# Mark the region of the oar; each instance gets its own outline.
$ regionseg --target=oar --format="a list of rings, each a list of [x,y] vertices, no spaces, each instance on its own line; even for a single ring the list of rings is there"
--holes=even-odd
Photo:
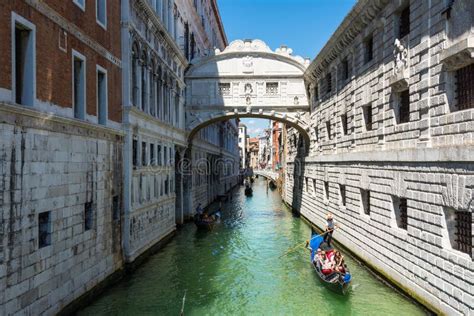
[[[180,315],[183,316],[184,316],[184,309],[186,296],[187,288],[184,293],[183,299],[182,302],[182,307]]]
[[[310,242],[309,241],[305,241],[303,244],[299,244],[296,246],[292,248],[282,255],[278,257],[280,258],[290,253],[303,245],[305,245]],[[325,234],[327,232],[323,232],[323,233],[314,236],[309,240],[311,240],[315,238]],[[333,229],[329,231],[333,231],[337,229],[338,228],[337,226]]]

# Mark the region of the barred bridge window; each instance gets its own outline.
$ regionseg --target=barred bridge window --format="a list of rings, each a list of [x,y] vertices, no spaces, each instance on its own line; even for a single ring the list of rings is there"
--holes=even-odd
[[[474,64],[469,65],[456,71],[457,83],[457,89],[458,109],[462,110],[474,108]]]

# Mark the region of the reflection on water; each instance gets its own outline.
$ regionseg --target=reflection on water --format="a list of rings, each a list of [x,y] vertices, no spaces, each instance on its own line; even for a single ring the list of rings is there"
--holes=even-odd
[[[280,258],[288,249],[308,239],[311,229],[300,219],[293,216],[282,203],[277,191],[266,190],[264,180],[258,180],[253,184],[254,196],[246,198],[242,188],[237,189],[231,201],[224,203],[221,223],[216,225],[212,232],[197,231],[194,224],[189,224],[179,231],[173,240],[131,275],[109,290],[90,306],[81,311],[80,315],[180,315],[185,290],[186,294],[184,315],[377,315],[424,315],[425,311],[375,278],[365,269],[346,255],[346,260],[353,274],[352,290],[348,295],[342,296],[331,292],[321,284],[309,263],[309,255],[303,248]]]

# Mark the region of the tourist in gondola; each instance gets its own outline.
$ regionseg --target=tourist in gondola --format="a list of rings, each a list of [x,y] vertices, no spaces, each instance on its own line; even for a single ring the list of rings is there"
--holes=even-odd
[[[335,251],[334,258],[333,256],[334,263],[334,267],[335,271],[342,273],[345,273],[344,264],[344,257],[339,251]]]
[[[324,236],[324,240],[326,243],[329,247],[332,240],[332,235],[335,229],[339,227],[339,226],[334,219],[332,213],[328,212],[326,218],[327,222]]]

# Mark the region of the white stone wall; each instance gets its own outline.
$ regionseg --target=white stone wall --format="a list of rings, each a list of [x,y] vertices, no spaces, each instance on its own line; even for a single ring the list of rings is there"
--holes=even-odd
[[[120,209],[117,220],[113,219],[113,196],[118,196],[120,208],[122,193],[121,181],[122,171],[122,137],[118,131],[77,121],[44,114],[22,107],[0,104],[0,175],[0,315],[23,314],[28,315],[39,314],[52,315],[105,279],[122,265]],[[51,245],[40,248],[38,240],[38,217],[40,213],[49,211],[51,215]],[[84,216],[86,202],[92,202],[93,216],[92,229],[85,231]]]
[[[308,154],[295,161],[300,136],[291,129],[286,137],[289,147],[286,180],[285,200],[317,226],[324,228],[326,213],[331,210],[342,227],[334,237],[383,274],[428,306],[441,313],[471,315],[474,309],[474,261],[468,254],[453,249],[448,236],[453,227],[447,227],[445,212],[449,209],[465,211],[472,215],[474,192],[474,141],[474,109],[456,110],[454,70],[474,61],[459,52],[458,47],[473,47],[472,24],[466,23],[465,12],[474,13],[472,2],[459,0],[454,2],[449,21],[443,11],[446,7],[446,1],[370,1],[360,0],[307,70],[305,77],[312,108],[310,124],[311,144]],[[397,26],[400,11],[407,2],[410,6],[410,33],[400,40],[407,50],[407,63],[400,73],[395,71],[394,43],[398,33]],[[404,85],[409,88],[410,101],[409,122],[400,124],[397,115],[399,103],[397,94]],[[394,198],[407,198],[408,226],[406,231],[396,225]],[[371,33],[374,41],[374,59],[369,62],[364,62],[364,42]],[[364,214],[361,198],[361,189],[370,191],[370,215]],[[363,107],[372,106],[372,130],[366,130]],[[345,59],[349,61],[350,77],[342,80],[342,63]],[[346,206],[341,203],[341,184],[346,188]],[[326,78],[330,71],[332,79],[332,89],[328,93]],[[347,115],[347,135],[343,133],[342,114]],[[314,86],[319,86],[319,96],[315,97]],[[325,182],[329,185],[329,193],[325,189]]]

